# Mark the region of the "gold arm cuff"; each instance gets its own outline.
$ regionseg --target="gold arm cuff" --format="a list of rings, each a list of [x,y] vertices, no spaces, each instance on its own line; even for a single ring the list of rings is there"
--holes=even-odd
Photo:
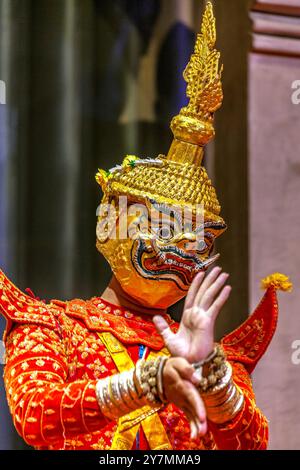
[[[200,393],[205,405],[208,419],[213,422],[218,424],[222,424],[231,420],[237,415],[242,408],[244,401],[244,397],[241,391],[232,380],[232,369],[230,364],[226,361],[226,366],[227,370],[225,375],[214,388],[208,392]]]
[[[134,410],[141,408],[146,405],[144,397],[139,398],[134,385],[130,379],[133,376],[127,371],[107,378],[98,380],[96,387],[96,396],[101,412],[110,419],[116,420]],[[123,386],[120,387],[120,381],[122,381]],[[130,383],[130,392],[129,389],[129,381]]]
[[[139,360],[133,369],[99,380],[96,385],[96,395],[101,412],[110,419],[115,420],[133,411],[141,408],[147,405],[151,407],[159,407],[165,402],[164,399],[162,379],[162,374],[163,366],[166,360],[165,356],[160,356],[155,360],[147,361]]]

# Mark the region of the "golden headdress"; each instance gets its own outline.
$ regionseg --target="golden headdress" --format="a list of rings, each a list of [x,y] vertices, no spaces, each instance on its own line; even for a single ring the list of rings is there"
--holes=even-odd
[[[219,66],[220,53],[215,49],[216,37],[216,24],[212,4],[208,2],[202,19],[201,32],[197,37],[195,49],[183,75],[187,85],[187,95],[189,102],[171,122],[171,128],[174,138],[167,156],[160,155],[155,159],[139,159],[134,156],[127,156],[122,164],[107,172],[100,169],[95,178],[102,188],[105,200],[110,195],[126,195],[137,200],[148,198],[160,203],[184,206],[193,206],[197,204],[203,204],[205,216],[214,220],[222,220],[219,216],[221,209],[215,191],[204,167],[201,165],[205,146],[215,135],[213,124],[214,113],[221,107],[223,96],[221,78],[221,70]]]

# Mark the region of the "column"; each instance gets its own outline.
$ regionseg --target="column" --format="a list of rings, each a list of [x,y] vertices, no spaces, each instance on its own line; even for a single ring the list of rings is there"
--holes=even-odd
[[[271,345],[255,372],[254,379],[258,403],[270,421],[270,449],[300,449],[299,435],[295,432],[299,427],[299,412],[300,366],[292,363],[293,342],[300,339],[299,314],[297,294],[300,278],[299,274],[300,256],[299,243],[300,227],[299,194],[300,182],[300,91],[295,88],[300,77],[300,5],[298,0],[256,1],[252,9],[253,31],[253,49],[249,57],[249,194],[250,212],[249,216],[250,232],[250,300],[253,309],[262,295],[259,289],[259,279],[271,273],[279,271],[290,275],[295,287],[293,294],[279,294],[280,314],[278,329]]]

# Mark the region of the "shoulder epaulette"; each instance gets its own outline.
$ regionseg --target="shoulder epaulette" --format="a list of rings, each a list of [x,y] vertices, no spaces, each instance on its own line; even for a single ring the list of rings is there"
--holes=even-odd
[[[54,316],[51,312],[51,308],[46,304],[25,294],[16,287],[4,274],[0,269],[0,313],[2,313],[6,319],[7,323],[4,335],[4,341],[11,328],[14,323],[29,323],[40,324],[51,328],[56,327],[56,322]]]
[[[221,343],[227,355],[228,360],[237,361],[243,364],[249,373],[253,371],[258,362],[265,352],[272,339],[276,329],[278,318],[278,311],[277,290],[290,291],[292,286],[288,278],[281,274],[277,273],[267,277],[262,282],[262,286],[267,289],[260,303],[251,316],[240,326],[222,339]]]

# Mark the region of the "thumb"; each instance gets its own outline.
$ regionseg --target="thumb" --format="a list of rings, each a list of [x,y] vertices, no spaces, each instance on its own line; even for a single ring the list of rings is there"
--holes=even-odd
[[[163,317],[159,316],[154,316],[153,319],[153,323],[155,324],[156,328],[161,335],[165,341],[168,341],[174,334],[169,327],[168,323],[167,322]]]

